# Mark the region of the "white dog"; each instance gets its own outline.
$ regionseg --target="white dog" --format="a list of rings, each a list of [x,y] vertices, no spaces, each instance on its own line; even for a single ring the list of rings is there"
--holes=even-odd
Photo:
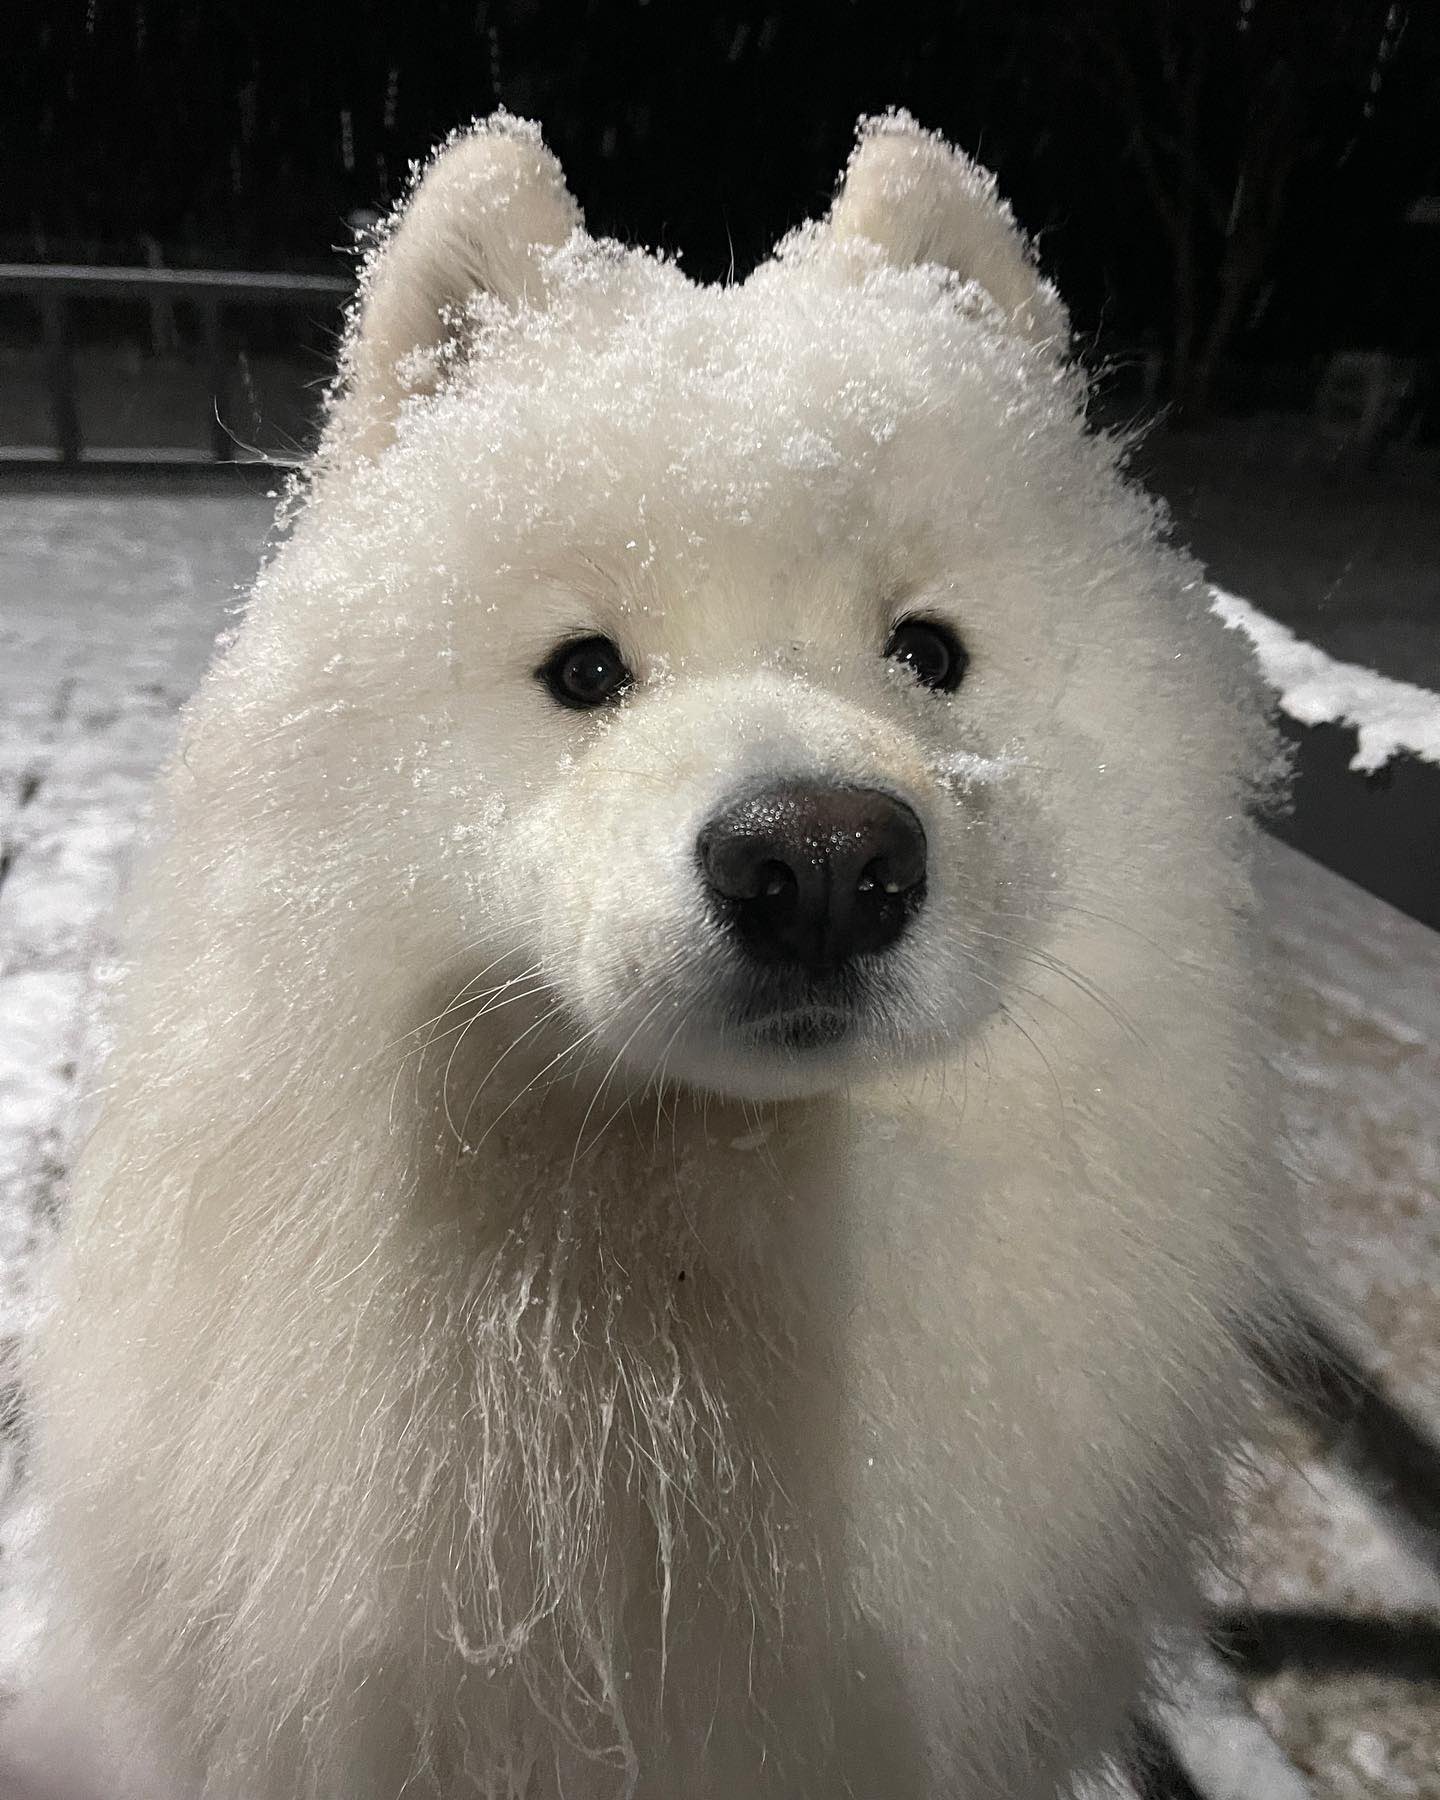
[[[1240,1330],[1271,1309],[1266,1082],[1246,868],[1246,790],[1270,754],[1258,703],[1190,565],[1084,417],[1063,315],[987,175],[901,114],[866,123],[834,208],[741,285],[697,288],[669,261],[590,238],[536,129],[501,115],[446,144],[371,259],[327,435],[294,527],[190,713],[133,922],[134,956],[101,1112],[80,1167],[34,1384],[56,1594],[50,1663],[106,1724],[105,1788],[217,1800],[1026,1798],[1053,1793],[1120,1744],[1156,1628],[1180,1617],[1241,1412]]]

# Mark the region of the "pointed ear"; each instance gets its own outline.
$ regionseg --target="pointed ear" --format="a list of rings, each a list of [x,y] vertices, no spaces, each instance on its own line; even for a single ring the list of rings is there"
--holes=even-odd
[[[1055,290],[1039,276],[1032,253],[1007,204],[997,195],[995,178],[902,111],[861,120],[854,149],[830,215],[830,226],[839,241],[862,239],[876,245],[893,265],[939,264],[980,285],[1006,316],[1017,333],[1034,344],[1051,344],[1062,354],[1068,338],[1068,318]]]
[[[532,123],[499,113],[448,140],[425,168],[407,200],[386,226],[362,274],[360,297],[342,359],[345,388],[341,421],[345,436],[367,452],[379,449],[391,434],[396,413],[405,397],[436,391],[443,377],[447,350],[457,343],[464,306],[478,293],[488,293],[512,308],[545,304],[544,251],[564,244],[584,224],[580,209],[568,191],[559,164]]]

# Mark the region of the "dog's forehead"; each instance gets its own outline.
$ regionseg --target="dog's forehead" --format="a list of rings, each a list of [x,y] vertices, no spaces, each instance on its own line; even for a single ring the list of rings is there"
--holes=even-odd
[[[1075,405],[1046,362],[966,313],[936,271],[879,272],[859,283],[826,266],[770,267],[739,288],[698,288],[655,259],[638,259],[617,294],[598,276],[576,278],[545,311],[497,325],[450,384],[406,410],[393,445],[343,507],[348,556],[408,591],[445,591],[518,594],[511,571],[535,572],[582,600],[629,607],[638,626],[649,610],[663,636],[666,614],[677,611],[688,633],[706,613],[763,605],[776,609],[775,633],[801,635],[818,607],[884,604],[892,587],[921,578],[919,546],[937,545],[936,561],[964,567],[980,543],[1014,536],[1017,512],[1053,483],[1046,465],[1073,446]]]
[[[895,272],[858,284],[825,265],[781,266],[739,287],[696,287],[652,257],[625,259],[625,280],[605,280],[609,265],[569,284],[549,309],[519,316],[485,337],[464,375],[430,415],[472,465],[482,444],[494,457],[520,451],[532,486],[597,470],[619,491],[642,477],[651,487],[741,516],[757,483],[826,489],[877,466],[913,421],[1009,404],[1024,358],[965,314],[934,272]]]

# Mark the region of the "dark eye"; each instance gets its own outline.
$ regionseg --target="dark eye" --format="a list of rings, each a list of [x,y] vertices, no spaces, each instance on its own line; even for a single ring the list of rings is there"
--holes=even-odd
[[[601,705],[628,686],[632,677],[617,646],[607,638],[595,636],[563,644],[537,672],[557,702],[572,708],[592,708]]]
[[[969,658],[959,640],[945,627],[932,621],[919,618],[903,620],[895,627],[886,648],[885,656],[904,665],[922,686],[948,692],[958,687],[965,673]]]

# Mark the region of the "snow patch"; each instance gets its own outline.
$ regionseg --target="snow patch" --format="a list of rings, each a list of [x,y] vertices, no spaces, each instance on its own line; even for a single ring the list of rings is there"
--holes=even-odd
[[[1241,629],[1252,643],[1264,678],[1277,689],[1282,710],[1302,724],[1341,723],[1357,729],[1358,745],[1349,767],[1360,772],[1374,772],[1401,753],[1440,765],[1440,696],[1422,687],[1383,676],[1362,665],[1338,661],[1242,599],[1212,585],[1211,609],[1229,629]]]

